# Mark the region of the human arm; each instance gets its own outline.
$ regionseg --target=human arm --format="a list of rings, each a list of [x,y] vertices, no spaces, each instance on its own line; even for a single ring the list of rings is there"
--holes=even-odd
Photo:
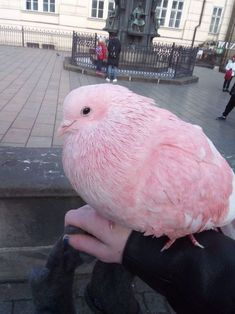
[[[192,245],[189,239],[186,237],[179,239],[173,244],[171,248],[163,252],[160,251],[167,239],[166,237],[155,238],[151,236],[145,237],[143,234],[115,225],[111,230],[109,221],[101,217],[92,209],[88,206],[68,212],[65,219],[65,225],[73,224],[88,232],[91,235],[74,235],[69,237],[69,243],[75,248],[95,256],[102,261],[114,263],[121,263],[130,271],[142,279],[155,290],[165,296],[177,314],[230,314],[235,312],[235,254],[230,254],[235,251],[235,242],[218,232],[214,231],[206,231],[195,235],[197,240],[206,248],[201,249]]]
[[[211,230],[195,234],[196,240],[205,247],[203,249],[193,246],[188,237],[178,239],[167,251],[159,252],[167,239],[164,237],[158,238],[146,237],[139,233],[133,231],[128,240],[123,255],[122,263],[129,271],[138,276],[156,291],[165,296],[172,307],[179,314],[221,314],[230,314],[235,313],[235,304],[234,300],[235,294],[233,287],[235,286],[235,258],[233,252],[235,252],[235,242],[231,239],[216,231]]]

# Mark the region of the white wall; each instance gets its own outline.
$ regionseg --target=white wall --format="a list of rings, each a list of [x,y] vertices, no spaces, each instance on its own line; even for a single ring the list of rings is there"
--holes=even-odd
[[[56,29],[57,30],[72,30],[86,32],[102,32],[102,29],[105,25],[105,19],[90,18],[91,10],[91,0],[56,0],[56,12],[52,13],[42,12],[42,4],[42,0],[39,0],[39,9],[41,12],[35,12],[27,11],[25,5],[26,0],[0,0],[0,24],[15,25],[27,25],[32,27]],[[201,25],[197,30],[195,41],[195,45],[208,40],[224,40],[230,19],[234,0],[206,0],[206,3]],[[159,30],[161,37],[156,39],[157,41],[164,42],[174,42],[182,44],[190,44],[192,39],[194,30],[197,25],[198,24],[203,0],[185,0],[183,14],[180,26],[180,28],[161,27]],[[209,29],[213,8],[215,6],[224,7],[221,25],[218,34],[210,34]],[[105,0],[105,18],[107,14],[108,0]]]

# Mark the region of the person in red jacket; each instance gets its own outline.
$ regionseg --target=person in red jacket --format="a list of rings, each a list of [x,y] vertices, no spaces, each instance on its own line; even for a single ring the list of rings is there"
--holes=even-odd
[[[107,49],[105,43],[102,38],[99,38],[98,40],[98,44],[97,44],[95,52],[96,52],[96,60],[97,58],[96,65],[96,74],[101,75],[103,75],[102,68],[104,65],[104,60],[106,59],[107,53]]]
[[[229,60],[225,68],[226,72],[224,78],[223,88],[223,92],[229,92],[229,87],[232,80],[235,74],[235,55],[234,55],[231,60]]]

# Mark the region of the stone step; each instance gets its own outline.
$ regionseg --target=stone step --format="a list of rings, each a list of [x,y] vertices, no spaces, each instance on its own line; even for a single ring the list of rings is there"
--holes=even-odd
[[[61,149],[30,148],[0,148],[0,254],[0,281],[14,280],[22,280],[27,277],[27,273],[32,266],[36,264],[42,264],[45,260],[49,249],[63,232],[64,220],[64,216],[67,211],[72,208],[77,208],[85,204],[76,194],[73,190],[64,174],[61,162]]]

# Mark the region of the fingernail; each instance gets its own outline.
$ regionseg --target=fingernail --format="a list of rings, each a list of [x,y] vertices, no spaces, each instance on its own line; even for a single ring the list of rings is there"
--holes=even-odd
[[[63,238],[63,242],[64,246],[68,246],[69,244],[69,236],[68,235],[64,235]]]

